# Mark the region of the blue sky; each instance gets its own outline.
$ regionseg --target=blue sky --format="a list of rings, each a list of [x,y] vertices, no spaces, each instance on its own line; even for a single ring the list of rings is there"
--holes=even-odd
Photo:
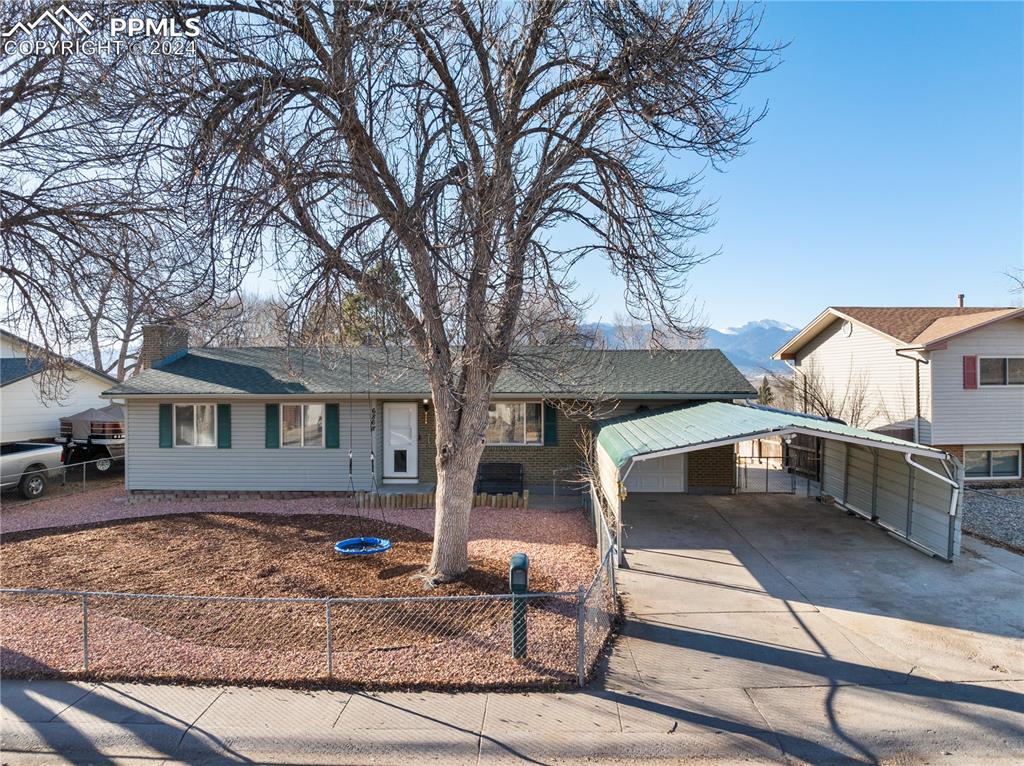
[[[705,196],[717,201],[717,224],[699,243],[705,251],[723,250],[720,256],[691,273],[691,290],[712,326],[721,327],[769,317],[802,326],[827,305],[952,305],[958,292],[965,292],[968,305],[1010,305],[1011,298],[1003,271],[1024,264],[1024,117],[1024,5],[1016,3],[769,2],[764,8],[763,37],[789,42],[780,67],[753,83],[745,98],[750,105],[768,103],[769,114],[755,129],[746,155],[705,176]],[[592,318],[608,319],[622,307],[621,285],[598,267],[580,275],[581,285],[595,296]]]
[[[755,128],[745,154],[720,170],[706,169],[702,196],[717,203],[716,225],[695,243],[704,252],[722,251],[719,256],[690,273],[690,294],[712,327],[732,326],[767,317],[803,326],[827,305],[954,305],[956,293],[964,292],[968,305],[1010,305],[1014,300],[1003,272],[1024,265],[1024,4],[1013,2],[768,2],[763,7],[762,39],[788,43],[778,68],[756,80],[743,95],[746,105],[770,110]],[[594,301],[588,319],[609,321],[624,308],[622,285],[597,258],[580,266],[573,275]],[[274,292],[270,273],[249,280],[257,290]],[[691,159],[669,160],[683,174],[701,168]]]

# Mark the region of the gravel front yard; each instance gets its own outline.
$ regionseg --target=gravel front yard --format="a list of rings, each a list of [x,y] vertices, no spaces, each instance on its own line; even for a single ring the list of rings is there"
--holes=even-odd
[[[122,493],[103,490],[56,500],[47,508],[18,509],[13,521],[5,511],[1,549],[5,587],[175,594],[303,598],[507,594],[507,564],[512,553],[525,551],[531,560],[531,591],[574,591],[590,582],[597,562],[591,528],[583,513],[479,508],[471,516],[470,571],[463,580],[428,590],[416,575],[429,560],[433,510],[387,510],[383,521],[334,498],[124,503]],[[512,687],[562,685],[575,680],[576,597],[548,597],[529,602],[529,657],[511,659],[511,603],[507,600],[348,602],[331,605],[332,682],[368,686]],[[88,605],[90,678],[279,682],[326,681],[326,617],[324,604],[211,602],[91,597]],[[79,598],[4,595],[0,612],[3,673],[32,676],[79,675],[82,670],[82,610]],[[384,555],[343,558],[332,553],[333,541],[360,534],[388,536],[396,544]],[[53,524],[57,519],[94,522],[88,526],[14,532],[10,528]],[[105,522],[114,515],[132,518]]]
[[[997,494],[994,490],[983,490],[977,491],[968,489],[965,494],[963,505],[963,530],[988,541],[994,542],[1017,552],[1024,553],[1024,494],[1006,495]]]

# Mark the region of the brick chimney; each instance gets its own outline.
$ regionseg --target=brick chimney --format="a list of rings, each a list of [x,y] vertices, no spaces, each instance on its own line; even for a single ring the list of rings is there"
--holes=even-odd
[[[957,295],[957,308],[964,308],[964,302],[965,296],[962,292]]]
[[[168,323],[160,323],[143,326],[143,338],[139,356],[139,361],[141,369],[147,369],[158,367],[170,357],[181,357],[188,351],[188,330]]]

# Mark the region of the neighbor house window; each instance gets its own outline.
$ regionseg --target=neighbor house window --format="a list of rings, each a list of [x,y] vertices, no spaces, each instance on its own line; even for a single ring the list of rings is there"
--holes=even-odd
[[[981,385],[988,386],[1011,385],[1024,385],[1024,357],[980,357],[979,362],[979,380]]]
[[[968,479],[1016,479],[1021,477],[1021,449],[987,449],[965,450],[965,474]]]
[[[216,404],[175,404],[174,409],[174,422],[175,446],[186,447],[216,447]]]
[[[324,431],[324,404],[302,404],[298,405],[284,404],[281,408],[281,443],[283,447],[322,447]]]
[[[491,402],[485,434],[486,443],[490,445],[539,445],[543,444],[542,404],[538,402]]]

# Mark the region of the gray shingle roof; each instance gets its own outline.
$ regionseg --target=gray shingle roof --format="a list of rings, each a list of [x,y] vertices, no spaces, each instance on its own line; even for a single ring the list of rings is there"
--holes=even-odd
[[[156,396],[316,395],[372,394],[428,396],[429,387],[417,357],[409,352],[358,351],[354,355],[350,377],[348,352],[321,352],[291,348],[252,347],[191,349],[186,356],[138,375],[104,392],[114,396]],[[718,349],[672,351],[564,351],[557,361],[540,363],[536,352],[526,350],[518,355],[516,366],[501,373],[495,391],[496,395],[539,394],[581,397],[716,396],[743,398],[755,394],[750,384]]]
[[[5,386],[12,383],[40,372],[44,366],[42,360],[38,359],[16,358],[2,358],[0,361],[0,386]]]

